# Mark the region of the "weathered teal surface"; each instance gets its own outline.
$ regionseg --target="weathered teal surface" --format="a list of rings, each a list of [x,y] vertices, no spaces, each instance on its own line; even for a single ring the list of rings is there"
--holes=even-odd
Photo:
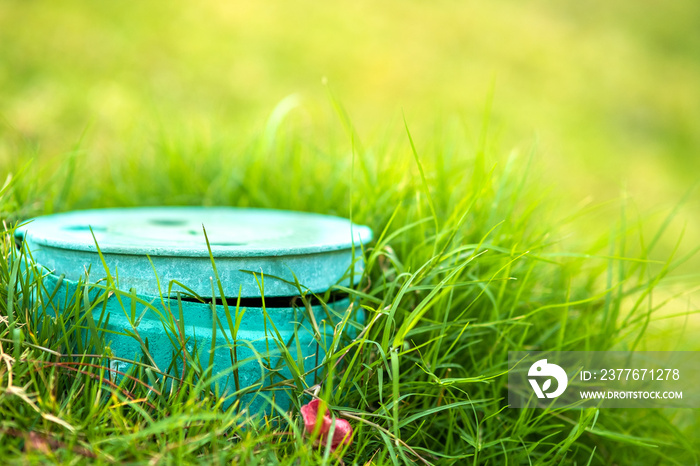
[[[182,369],[182,343],[179,332],[181,327],[187,352],[198,358],[203,369],[208,367],[213,338],[215,347],[212,370],[215,380],[211,387],[220,395],[225,397],[225,408],[239,400],[239,409],[245,409],[252,414],[270,411],[267,400],[261,393],[284,409],[290,408],[290,399],[284,391],[270,387],[292,376],[283,363],[281,347],[287,347],[301,372],[309,372],[304,381],[308,387],[318,382],[322,373],[312,371],[322,360],[325,354],[324,347],[330,344],[333,336],[333,323],[341,320],[343,313],[351,311],[350,326],[364,322],[362,312],[351,308],[348,298],[329,304],[326,309],[319,305],[311,307],[322,338],[321,345],[314,339],[309,313],[304,307],[290,308],[238,308],[244,314],[234,338],[234,329],[230,328],[224,305],[216,305],[214,314],[211,305],[167,298],[164,307],[160,300],[150,296],[124,294],[118,299],[112,295],[103,305],[97,305],[91,314],[98,336],[115,357],[151,363],[142,347],[142,342],[148,346],[148,353],[159,370],[177,377]],[[52,296],[53,309],[47,309],[51,315],[74,305],[77,283],[49,274],[43,281],[46,289],[45,296]],[[110,363],[112,375],[117,381],[137,368],[132,364],[114,359]],[[90,347],[90,330],[86,324],[84,335],[86,347]],[[104,291],[92,287],[89,293],[94,300]],[[236,306],[230,306],[228,311],[232,321],[236,319]],[[351,326],[347,336],[354,337],[356,332]],[[296,349],[298,343],[301,353]]]
[[[176,375],[182,367],[182,332],[187,352],[196,354],[204,368],[208,366],[211,346],[214,341],[213,371],[217,393],[230,394],[226,406],[237,400],[252,413],[266,411],[266,400],[255,392],[291,376],[288,370],[273,370],[282,366],[281,353],[288,346],[298,366],[309,373],[304,382],[310,386],[320,374],[311,371],[324,357],[323,345],[315,339],[309,313],[299,301],[299,307],[247,307],[235,335],[228,322],[236,319],[235,304],[230,306],[228,317],[223,305],[174,299],[179,286],[172,286],[171,297],[166,296],[170,280],[177,280],[203,297],[220,297],[202,228],[206,229],[225,297],[234,302],[239,295],[261,304],[260,297],[291,297],[299,294],[297,287],[285,282],[297,279],[304,291],[324,292],[337,282],[349,286],[351,273],[356,283],[362,271],[361,246],[371,240],[371,230],[340,218],[285,211],[225,208],[139,208],[84,211],[40,217],[23,226],[19,231],[36,262],[45,267],[45,296],[52,296],[50,312],[59,313],[72,303],[78,280],[85,280],[85,271],[90,269],[88,289],[93,298],[104,292],[106,272],[97,252],[96,240],[113,277],[118,278],[111,296],[91,312],[98,335],[116,357],[134,360],[145,356],[142,342],[148,342],[148,353],[160,370]],[[351,325],[363,322],[362,312],[352,308],[345,297],[327,306],[310,306],[323,339],[330,340],[334,326],[346,312],[351,312]],[[282,391],[270,391],[277,404],[287,408],[290,400]],[[126,372],[134,368],[130,364],[114,360],[111,369]]]
[[[95,279],[104,277],[104,269],[97,252],[96,241],[113,276],[118,276],[120,288],[126,290],[133,288],[145,295],[157,295],[167,292],[167,284],[172,280],[182,283],[201,296],[212,296],[212,268],[203,230],[207,233],[225,295],[231,297],[238,296],[240,287],[242,297],[261,297],[259,283],[250,272],[266,275],[264,296],[289,296],[298,294],[296,287],[286,282],[294,282],[294,275],[302,285],[314,292],[323,292],[336,283],[349,284],[353,239],[359,256],[360,247],[372,238],[371,230],[364,226],[352,225],[347,219],[310,213],[257,209],[246,209],[222,207],[157,207],[76,211],[36,218],[18,229],[18,234],[23,236],[37,263],[70,280],[77,281],[89,267]],[[356,281],[362,273],[362,261],[356,261],[354,271]],[[220,291],[215,287],[214,294],[218,296]],[[173,292],[182,289],[174,285]]]

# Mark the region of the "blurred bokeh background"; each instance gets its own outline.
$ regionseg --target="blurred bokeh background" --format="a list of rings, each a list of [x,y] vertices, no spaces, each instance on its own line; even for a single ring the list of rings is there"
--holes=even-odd
[[[4,166],[16,153],[16,144],[34,144],[42,156],[58,154],[73,146],[86,131],[87,146],[102,154],[115,153],[136,127],[170,125],[175,121],[187,127],[205,127],[213,133],[234,132],[242,137],[260,125],[280,100],[297,93],[305,110],[330,131],[341,125],[323,120],[328,102],[322,80],[324,76],[362,135],[398,126],[403,110],[419,142],[427,140],[446,118],[459,118],[477,131],[489,94],[493,90],[492,123],[504,148],[539,140],[538,154],[550,163],[552,177],[566,179],[566,186],[597,196],[617,196],[623,181],[631,192],[650,198],[674,198],[695,180],[700,163],[700,4],[696,1],[549,2],[391,1],[378,5],[374,2],[230,2],[217,0],[156,2],[42,2],[6,0],[0,3],[0,157]]]
[[[226,138],[244,145],[286,108],[296,130],[315,138],[348,142],[341,119],[333,108],[330,95],[343,105],[357,132],[366,141],[406,140],[402,116],[409,122],[417,147],[426,158],[446,148],[433,143],[446,128],[460,127],[465,136],[464,150],[478,146],[485,120],[494,151],[528,153],[534,150],[540,181],[560,198],[563,211],[602,204],[602,214],[571,228],[594,235],[619,213],[619,205],[604,202],[628,197],[634,213],[658,225],[697,180],[700,167],[700,4],[697,0],[657,1],[461,1],[314,2],[310,1],[234,2],[217,0],[153,2],[115,2],[3,0],[0,4],[0,173],[17,172],[31,158],[35,174],[45,167],[57,167],[78,146],[82,157],[77,177],[86,177],[120,159],[136,159],[157,133],[204,140]],[[700,197],[693,191],[678,212],[666,250],[685,227],[685,249],[692,249],[700,236]],[[347,149],[328,156],[348,157]],[[235,153],[220,154],[235,163]],[[196,164],[196,153],[187,160]]]
[[[316,105],[324,101],[321,79],[326,76],[362,131],[381,126],[403,109],[414,125],[429,125],[442,115],[471,115],[482,112],[489,88],[495,87],[493,116],[516,139],[538,134],[549,157],[567,159],[560,164],[573,170],[590,170],[614,184],[622,174],[678,178],[691,174],[687,165],[698,166],[697,150],[700,145],[700,4],[694,1],[654,2],[489,2],[386,2],[382,6],[362,1],[328,4],[301,1],[260,3],[205,0],[194,5],[188,2],[38,2],[4,1],[0,7],[0,44],[3,135],[29,139],[51,152],[73,143],[90,123],[98,137],[113,144],[130,128],[157,115],[189,121],[205,121],[214,131],[258,122],[286,95],[296,92]]]

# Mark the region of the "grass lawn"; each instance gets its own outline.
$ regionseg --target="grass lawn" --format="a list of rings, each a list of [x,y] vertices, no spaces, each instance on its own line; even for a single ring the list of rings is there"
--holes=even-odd
[[[508,351],[700,350],[698,321],[697,194],[692,188],[698,163],[697,101],[699,94],[697,4],[683,1],[652,16],[639,14],[634,3],[567,10],[540,1],[528,6],[505,1],[491,7],[443,2],[437,7],[389,2],[381,14],[363,3],[344,5],[345,14],[314,4],[233,7],[223,3],[96,6],[79,0],[49,6],[11,1],[0,6],[0,182],[0,214],[4,227],[0,250],[0,463],[71,463],[354,464],[697,464],[700,460],[700,416],[697,409],[512,409],[507,406]],[[211,391],[210,376],[194,357],[174,385],[161,369],[143,362],[132,380],[113,380],[103,366],[108,349],[85,339],[85,310],[98,304],[82,295],[57,319],[34,298],[43,280],[21,272],[12,232],[18,222],[37,215],[74,209],[144,205],[222,205],[299,210],[344,216],[373,228],[375,239],[364,252],[366,272],[352,292],[365,314],[365,324],[355,340],[338,339],[318,366],[318,385],[283,384],[295,406],[254,421]],[[326,401],[335,415],[348,420],[355,431],[352,444],[335,452],[309,442],[299,410],[313,394]]]

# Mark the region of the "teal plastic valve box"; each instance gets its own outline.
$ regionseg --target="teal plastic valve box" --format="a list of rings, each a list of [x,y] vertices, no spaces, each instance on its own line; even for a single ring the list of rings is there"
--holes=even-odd
[[[24,242],[36,266],[41,270],[46,295],[55,314],[70,306],[78,286],[85,287],[93,298],[108,292],[104,303],[91,311],[92,319],[115,358],[110,364],[111,375],[128,373],[133,365],[122,360],[143,360],[176,377],[182,367],[182,345],[198,356],[203,369],[211,365],[217,391],[227,395],[225,407],[237,400],[252,414],[267,411],[270,399],[285,409],[291,400],[274,387],[290,375],[281,360],[280,344],[294,348],[293,355],[300,353],[307,384],[314,384],[314,369],[325,354],[317,339],[331,338],[334,324],[348,311],[356,324],[364,320],[360,310],[352,308],[347,295],[333,291],[325,304],[309,299],[306,307],[299,298],[300,291],[318,295],[332,289],[334,285],[350,286],[357,283],[363,272],[362,247],[372,240],[372,230],[339,217],[291,211],[222,207],[152,207],[76,211],[39,217],[24,223],[16,231],[17,239]]]

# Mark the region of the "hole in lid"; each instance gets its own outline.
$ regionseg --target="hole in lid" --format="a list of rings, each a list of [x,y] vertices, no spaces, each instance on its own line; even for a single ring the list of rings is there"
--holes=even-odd
[[[151,219],[150,222],[152,224],[162,226],[181,226],[186,224],[187,222],[184,220],[174,219],[161,218],[157,219]]]
[[[64,230],[75,231],[88,231],[92,228],[93,231],[106,231],[107,229],[106,227],[102,226],[79,225],[70,225],[72,226],[67,226],[63,227]]]
[[[247,244],[247,243],[234,242],[230,242],[216,241],[217,242],[212,242],[210,243],[213,247],[214,245],[218,246],[243,246]]]

